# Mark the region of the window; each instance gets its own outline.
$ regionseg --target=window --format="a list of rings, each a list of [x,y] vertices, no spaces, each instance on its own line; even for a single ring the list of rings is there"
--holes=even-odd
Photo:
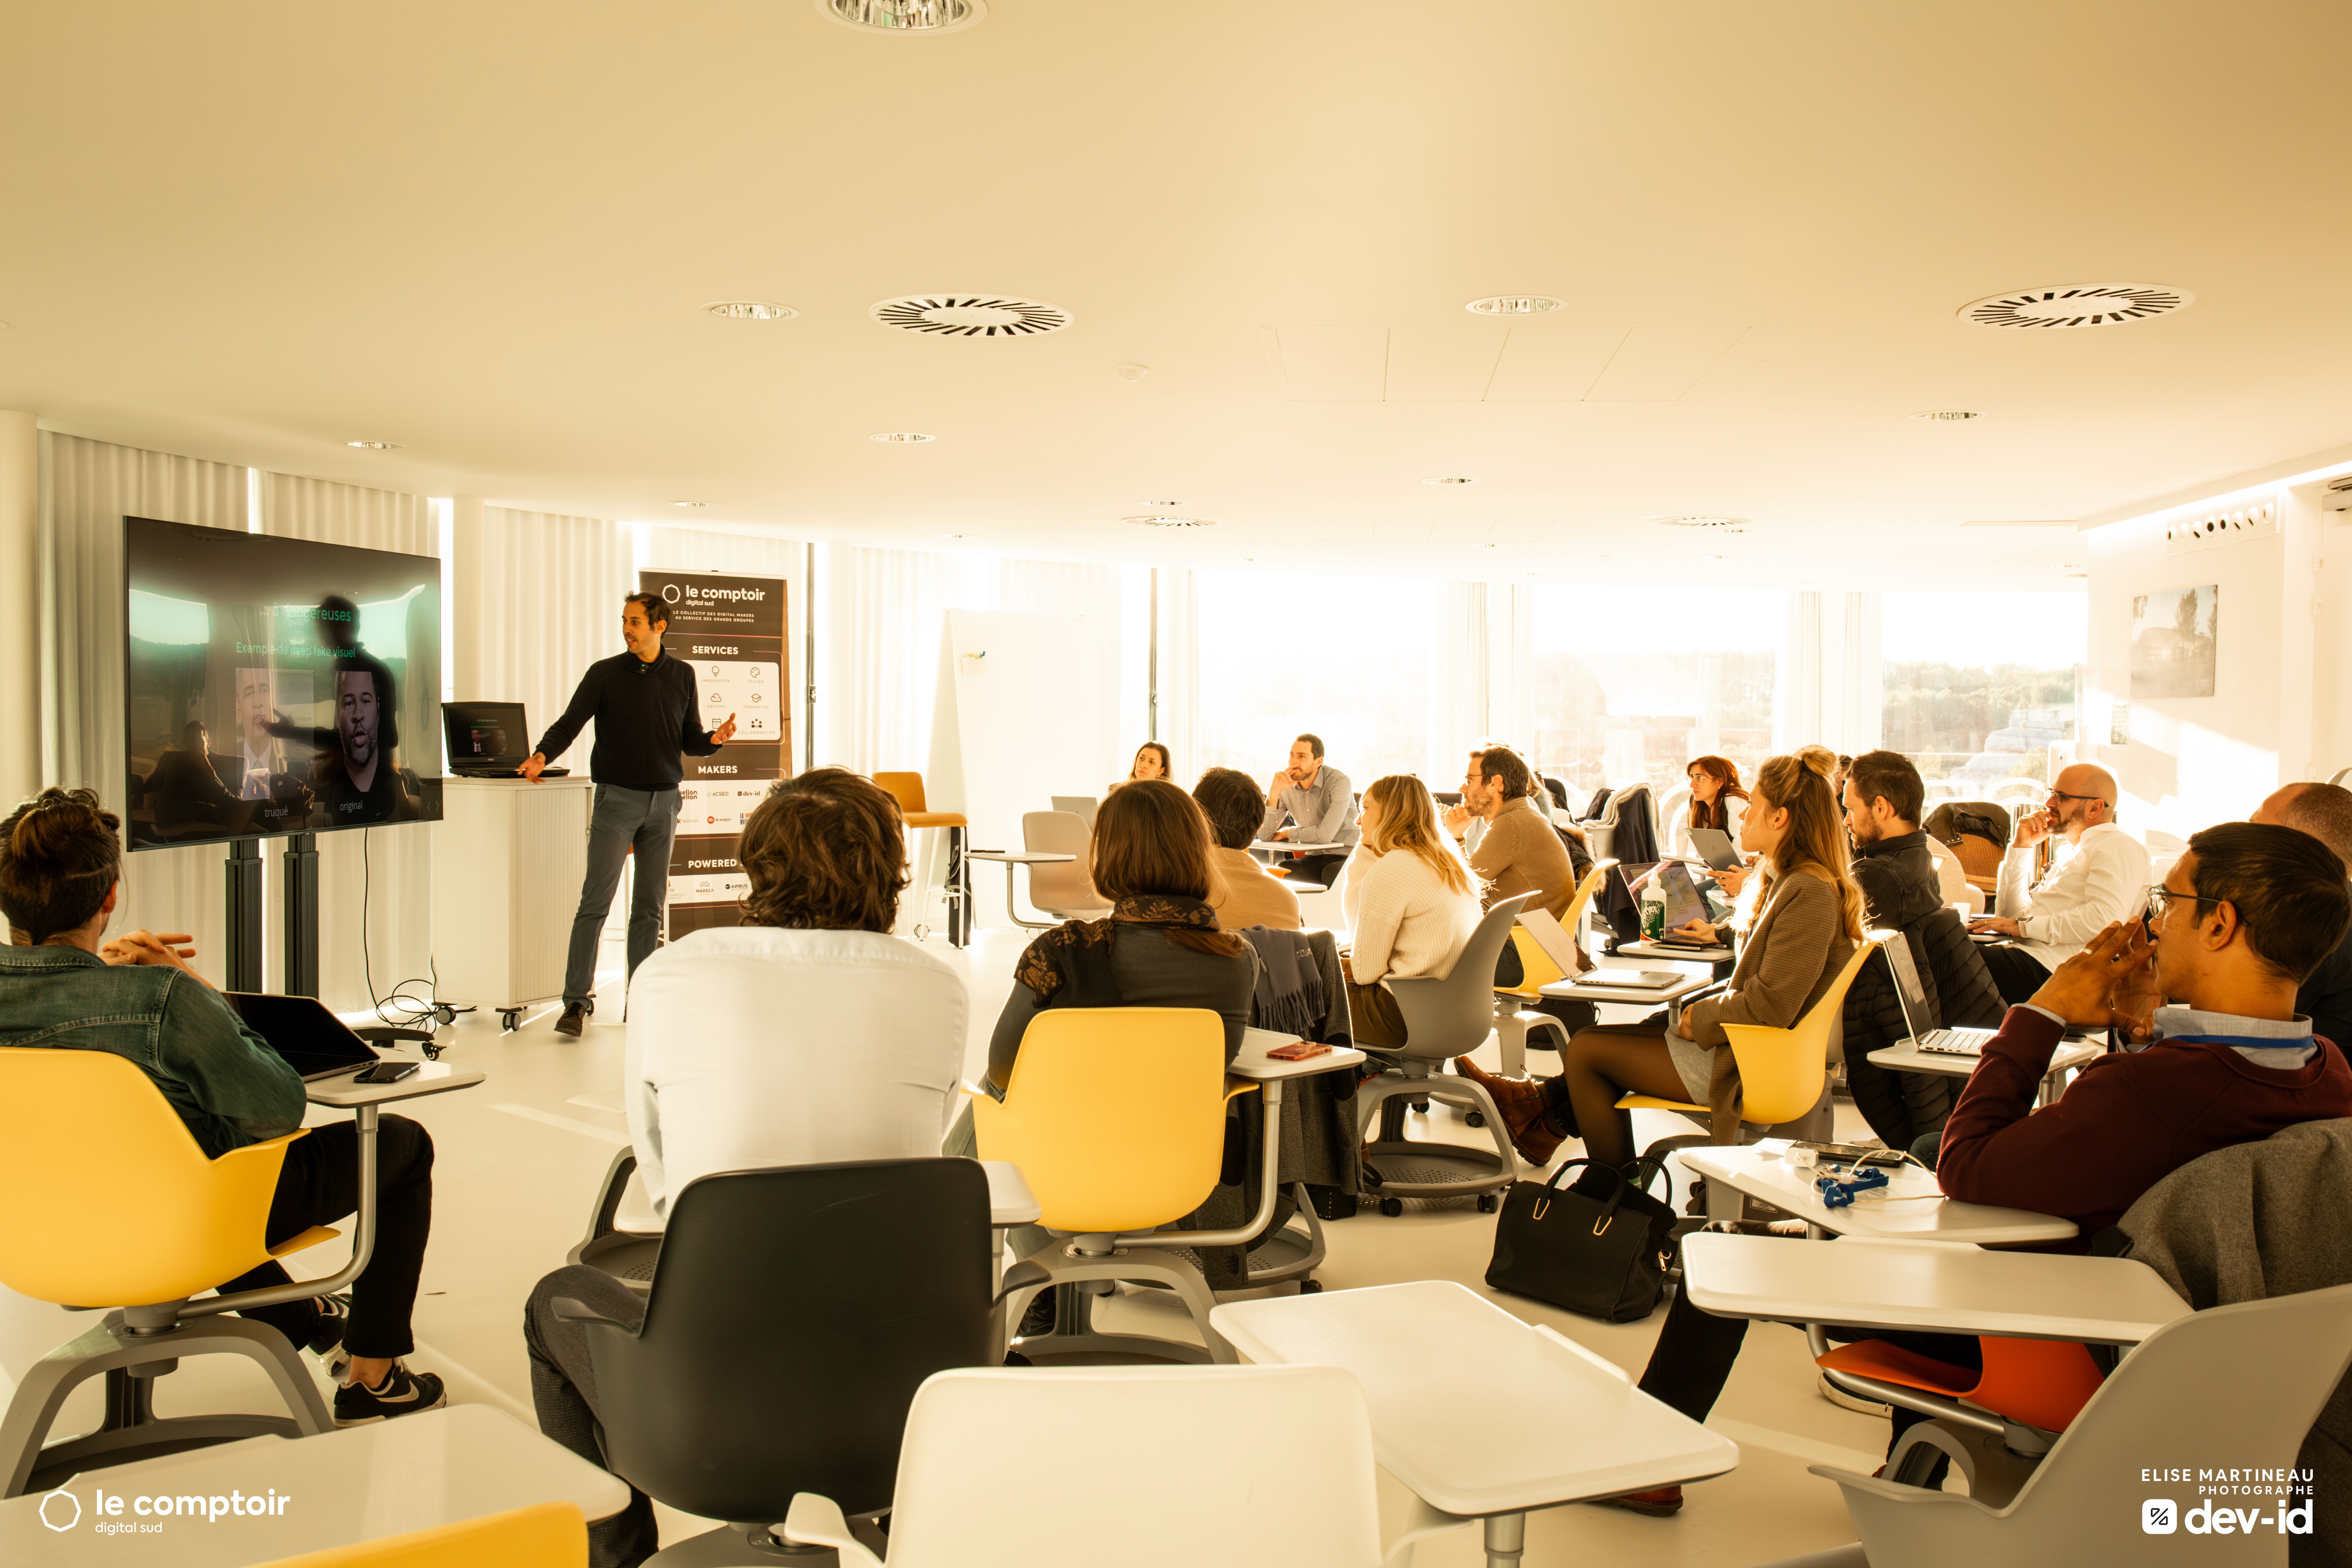
[[[2046,783],[2071,756],[2076,731],[2078,676],[2087,646],[2087,595],[2057,593],[1887,593],[1883,600],[1884,746],[1909,754],[1929,784],[1929,801],[1985,796],[2002,779],[2020,778]]]
[[[1641,589],[1538,585],[1535,594],[1535,750],[1540,771],[1565,782],[1578,808],[1597,788],[1647,781],[1661,801],[1683,784],[1688,760],[1707,753],[1725,755],[1749,783],[1771,747],[1774,681],[1786,611],[1786,595],[1775,591]]]
[[[1322,738],[1329,760],[1359,791],[1385,773],[1409,773],[1430,779],[1432,703],[1441,587],[1429,581],[1202,571],[1197,576],[1200,759],[1179,761],[1184,778],[1210,766],[1234,767],[1262,782],[1286,763],[1289,747],[1303,727]],[[1433,778],[1433,788],[1454,788],[1454,773]]]

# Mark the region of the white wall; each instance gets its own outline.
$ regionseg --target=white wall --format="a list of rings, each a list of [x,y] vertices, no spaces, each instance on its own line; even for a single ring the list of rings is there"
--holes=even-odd
[[[2177,849],[2189,833],[2218,821],[2242,818],[2280,782],[2326,774],[2351,758],[2327,762],[2351,732],[2336,714],[2341,671],[2319,679],[2310,553],[2321,531],[2315,508],[2305,498],[2268,494],[2231,500],[2232,507],[2281,500],[2284,531],[2235,539],[2205,549],[2174,555],[2168,551],[2164,525],[2178,510],[2103,527],[2090,533],[2090,632],[2081,754],[2114,772],[2124,793],[2122,821],[2159,851]],[[2133,600],[2142,594],[2206,584],[2217,584],[2215,690],[2210,697],[2167,699],[2131,695],[2129,667]],[[2113,708],[2118,701],[2130,703],[2128,742],[2119,746],[2110,740]],[[2330,690],[2328,717],[2321,726],[2317,692],[2324,682]],[[2340,664],[2342,628],[2325,628]]]

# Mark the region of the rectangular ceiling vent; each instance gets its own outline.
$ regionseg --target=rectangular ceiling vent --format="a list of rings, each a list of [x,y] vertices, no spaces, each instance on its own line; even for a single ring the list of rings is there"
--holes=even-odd
[[[2167,554],[2177,555],[2217,548],[2243,538],[2275,535],[2278,531],[2278,502],[2274,499],[2209,513],[2186,515],[2168,523],[2166,530]]]

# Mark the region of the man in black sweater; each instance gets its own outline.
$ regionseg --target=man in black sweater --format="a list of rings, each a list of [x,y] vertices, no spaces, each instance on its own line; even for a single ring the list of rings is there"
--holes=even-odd
[[[595,786],[586,874],[570,942],[562,1011],[556,1031],[577,1037],[593,1009],[595,962],[602,931],[628,853],[635,849],[638,864],[627,930],[627,969],[630,975],[655,947],[659,933],[683,771],[681,754],[706,756],[716,752],[736,731],[733,713],[716,731],[705,731],[698,721],[698,695],[692,668],[663,651],[662,636],[669,616],[659,595],[640,592],[625,600],[622,627],[627,651],[590,666],[563,714],[551,725],[520,772],[533,784],[592,718],[598,724],[589,766]]]

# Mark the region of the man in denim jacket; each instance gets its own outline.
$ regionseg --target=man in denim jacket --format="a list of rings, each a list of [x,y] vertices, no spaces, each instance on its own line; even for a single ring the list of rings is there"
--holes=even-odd
[[[100,809],[94,792],[50,788],[0,822],[0,909],[9,920],[9,945],[0,948],[0,1047],[110,1051],[136,1064],[165,1096],[208,1158],[299,1128],[306,1100],[301,1079],[185,961],[194,954],[186,936],[135,931],[108,942],[104,930],[121,896],[119,818]],[[334,1418],[344,1426],[436,1407],[445,1401],[441,1378],[410,1371],[401,1359],[414,1349],[409,1324],[430,1224],[432,1143],[422,1126],[389,1114],[379,1123],[378,1242],[352,1294],[257,1309],[246,1313],[329,1358],[340,1373]],[[345,1122],[318,1128],[288,1147],[266,1229],[270,1245],[352,1214],[358,1203],[356,1127]],[[223,1292],[286,1283],[289,1276],[273,1261],[220,1287]]]

